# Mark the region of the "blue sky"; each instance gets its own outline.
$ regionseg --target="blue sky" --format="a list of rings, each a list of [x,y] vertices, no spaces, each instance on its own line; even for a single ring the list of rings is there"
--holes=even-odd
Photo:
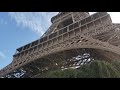
[[[40,38],[40,37],[50,25],[51,24],[50,19],[53,16],[57,14],[57,12],[50,12],[52,13],[44,12],[35,12],[37,13],[29,12],[23,12],[25,13],[19,12],[0,12],[0,69],[4,67],[10,63],[11,63],[12,59],[13,59],[12,57],[15,52],[16,49],[20,47],[37,39]]]
[[[12,57],[16,50],[18,48],[39,38],[47,29],[50,25],[51,24],[50,20],[52,16],[56,15],[59,12],[0,12],[0,69],[4,67],[10,63],[11,63],[13,58]],[[120,22],[120,13],[118,12],[110,12],[109,15],[110,13],[113,22],[116,23]],[[92,14],[91,12],[90,14]]]

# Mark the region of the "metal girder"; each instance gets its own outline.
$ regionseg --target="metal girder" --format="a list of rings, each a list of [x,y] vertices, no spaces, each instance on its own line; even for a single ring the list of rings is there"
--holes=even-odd
[[[26,56],[24,53],[25,50],[20,52],[19,58],[16,57],[18,55],[13,55],[15,56],[14,60],[12,63],[1,70],[0,71],[0,77],[4,76],[14,71],[15,70],[22,68],[27,70],[29,74],[33,75],[32,72],[37,72],[36,74],[39,72],[40,68],[43,69],[42,67],[51,66],[51,68],[54,67],[55,63],[57,62],[62,63],[59,65],[61,65],[65,62],[62,60],[67,60],[67,59],[82,53],[87,49],[87,52],[91,53],[92,56],[101,59],[99,58],[104,58],[112,60],[113,59],[118,60],[120,57],[120,47],[116,46],[120,43],[119,39],[116,39],[115,37],[120,35],[120,33],[118,29],[116,34],[115,32],[116,28],[119,28],[120,26],[119,24],[113,24],[109,15],[109,14],[102,12],[97,13],[90,16],[87,14],[83,13],[71,13],[70,17],[71,16],[74,21],[71,25],[66,26],[67,30],[63,28],[59,29],[61,30],[54,31],[54,28],[52,28],[54,32],[57,32],[57,36],[53,37],[50,39],[49,40],[49,35],[55,35],[53,33],[49,33],[48,37],[46,34],[47,40],[44,41],[40,43],[41,47],[39,47],[39,44],[28,49],[28,53]],[[58,15],[63,15],[58,17],[57,16],[53,19],[61,18],[57,24],[57,22],[54,22],[56,28],[63,18],[65,20],[67,19],[66,14],[70,15],[69,14],[70,13],[61,13]],[[82,15],[87,15],[85,16],[80,16]]]

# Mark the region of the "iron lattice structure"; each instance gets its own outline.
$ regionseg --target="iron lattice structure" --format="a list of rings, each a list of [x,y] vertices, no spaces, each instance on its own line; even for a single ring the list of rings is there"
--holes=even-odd
[[[92,55],[96,57],[102,58],[106,58],[108,60],[119,60],[120,58],[120,24],[116,24],[112,22],[110,15],[106,12],[98,12],[92,15],[91,15],[87,12],[60,12],[55,16],[51,18],[52,25],[49,27],[47,31],[43,34],[41,38],[17,49],[15,55],[13,55],[13,61],[8,65],[0,71],[0,77],[4,76],[11,73],[16,70],[22,70],[20,69],[27,71],[26,77],[38,77],[38,74],[41,72],[49,69],[49,66],[51,66],[51,70],[59,65],[54,66],[56,65],[53,64],[59,64],[60,67],[61,63],[68,58],[70,58],[81,52],[83,52],[85,48],[90,54],[92,51]]]

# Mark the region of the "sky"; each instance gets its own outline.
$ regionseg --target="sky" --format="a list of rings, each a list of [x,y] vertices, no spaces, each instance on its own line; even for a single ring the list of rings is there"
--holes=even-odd
[[[15,54],[16,49],[35,40],[39,39],[42,34],[48,29],[51,24],[51,17],[55,16],[58,12],[0,12],[0,69],[4,68],[7,65],[11,63],[13,59],[13,55]],[[120,12],[108,12],[110,15],[113,23],[120,23]],[[90,14],[96,13],[94,12],[90,12]]]

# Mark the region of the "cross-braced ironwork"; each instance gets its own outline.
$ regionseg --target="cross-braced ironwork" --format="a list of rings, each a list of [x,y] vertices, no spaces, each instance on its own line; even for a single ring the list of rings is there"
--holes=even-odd
[[[89,52],[90,55],[90,52],[92,56],[100,59],[101,58],[106,58],[106,60],[119,60],[120,58],[120,24],[113,24],[110,15],[106,12],[99,12],[92,15],[91,15],[87,12],[60,12],[60,13],[53,17],[51,19],[52,24],[48,29],[41,37],[41,38],[28,44],[17,49],[15,55],[13,55],[13,61],[8,65],[0,71],[0,77],[7,75],[14,72],[16,70],[23,70],[28,72],[25,76],[26,77],[37,77],[44,71],[51,70],[55,68],[59,68],[63,66],[63,62],[65,65],[69,65],[69,61],[68,63],[67,60],[71,61],[70,57],[74,59],[72,59],[73,61],[71,62],[76,62],[73,57],[75,57],[81,53],[85,51]],[[81,58],[82,61],[86,58]],[[78,62],[81,63],[83,62]]]

